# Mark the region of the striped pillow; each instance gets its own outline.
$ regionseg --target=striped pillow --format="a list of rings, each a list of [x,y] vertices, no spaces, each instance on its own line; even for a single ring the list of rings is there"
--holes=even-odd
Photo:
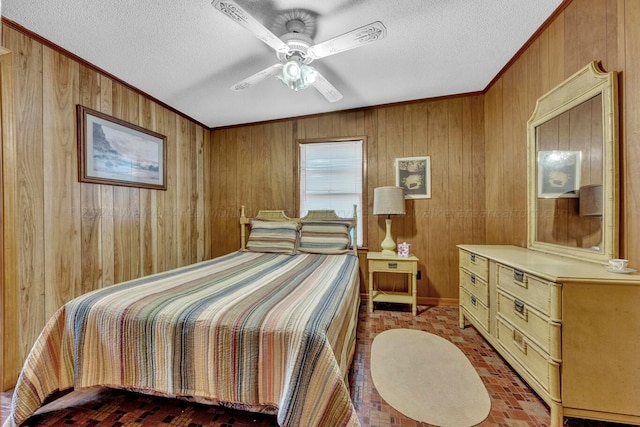
[[[248,251],[255,252],[272,253],[295,254],[298,241],[298,237],[299,223],[295,222],[274,221],[254,220],[251,221],[251,230],[246,247]]]
[[[321,221],[303,221],[302,225],[300,243],[298,248],[298,252],[326,254],[342,254],[348,252],[351,243],[350,232],[354,225],[353,221],[326,220]]]

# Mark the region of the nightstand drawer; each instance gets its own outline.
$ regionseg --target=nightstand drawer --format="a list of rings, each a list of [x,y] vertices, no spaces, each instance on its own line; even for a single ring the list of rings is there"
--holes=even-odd
[[[415,262],[383,260],[369,260],[369,268],[374,272],[396,272],[411,273],[415,273],[417,267]]]
[[[488,280],[488,270],[489,262],[487,258],[478,255],[473,253],[468,252],[464,250],[459,250],[459,265],[464,268],[470,272],[483,279]]]
[[[460,269],[460,285],[465,289],[471,294],[476,296],[484,305],[488,306],[488,285],[486,281],[482,278],[464,269]]]

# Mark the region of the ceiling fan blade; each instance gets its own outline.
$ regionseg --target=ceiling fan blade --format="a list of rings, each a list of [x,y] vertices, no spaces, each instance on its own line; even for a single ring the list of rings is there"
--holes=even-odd
[[[259,39],[271,47],[278,52],[288,52],[289,48],[284,42],[243,9],[233,0],[213,0],[212,6],[251,32]]]
[[[230,89],[236,91],[241,91],[251,87],[255,85],[268,78],[277,74],[282,70],[283,64],[281,63],[277,63],[233,85]]]
[[[329,102],[336,102],[343,98],[342,94],[323,76],[319,72],[315,71],[315,79],[313,85]]]
[[[380,21],[376,21],[369,24],[353,30],[346,33],[310,47],[306,54],[316,59],[339,53],[380,40],[386,36],[386,28]]]

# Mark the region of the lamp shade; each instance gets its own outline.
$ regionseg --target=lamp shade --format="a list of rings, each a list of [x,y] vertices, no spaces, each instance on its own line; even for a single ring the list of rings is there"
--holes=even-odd
[[[588,185],[580,188],[579,193],[579,216],[603,216],[603,189],[602,185]]]
[[[405,208],[404,191],[402,187],[388,186],[386,187],[379,187],[374,189],[373,215],[405,215]]]

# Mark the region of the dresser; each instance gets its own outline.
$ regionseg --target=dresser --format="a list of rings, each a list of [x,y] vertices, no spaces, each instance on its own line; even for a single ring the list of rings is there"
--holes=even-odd
[[[551,427],[561,427],[565,416],[594,419],[640,425],[640,275],[610,273],[601,265],[544,253],[514,246],[482,245],[459,245],[460,328],[472,324],[511,366],[551,408]]]

